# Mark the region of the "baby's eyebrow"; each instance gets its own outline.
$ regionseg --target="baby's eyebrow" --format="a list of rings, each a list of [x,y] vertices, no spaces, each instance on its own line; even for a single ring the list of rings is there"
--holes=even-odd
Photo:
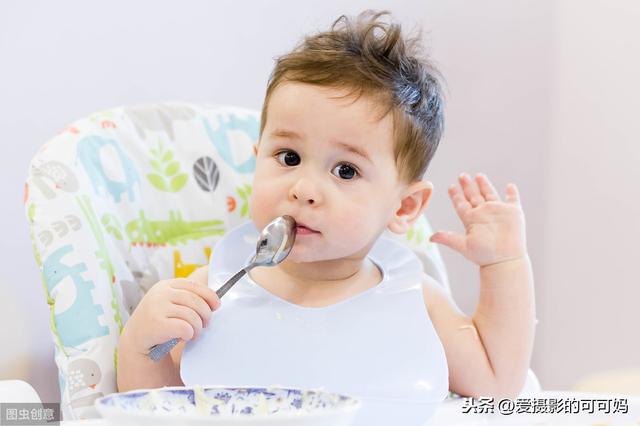
[[[299,140],[303,138],[298,134],[296,132],[284,129],[276,129],[271,132],[271,136],[281,137]]]
[[[340,141],[332,141],[333,145],[341,148],[344,150],[352,153],[359,156],[373,165],[373,162],[367,152],[356,146],[351,145],[347,143]],[[277,137],[281,137],[293,140],[303,140],[304,138],[296,132],[290,130],[282,129],[276,129],[270,133],[271,135]]]
[[[358,147],[339,141],[334,141],[333,144],[345,150],[361,157],[370,163],[373,164],[373,163],[366,151],[363,150]]]

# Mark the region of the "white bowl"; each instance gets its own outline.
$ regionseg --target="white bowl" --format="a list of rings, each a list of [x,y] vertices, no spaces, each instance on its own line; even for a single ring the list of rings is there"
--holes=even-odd
[[[139,390],[113,394],[98,399],[95,404],[98,411],[111,425],[197,425],[210,424],[215,426],[246,424],[257,425],[348,426],[361,405],[360,401],[348,396],[319,391],[273,387],[268,388],[254,387],[195,386],[191,387],[168,387],[157,389]]]

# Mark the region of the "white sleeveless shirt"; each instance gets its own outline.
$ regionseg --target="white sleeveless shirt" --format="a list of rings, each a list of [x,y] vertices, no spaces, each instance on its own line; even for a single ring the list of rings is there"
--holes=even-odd
[[[383,236],[373,246],[368,257],[382,271],[383,279],[378,285],[340,302],[324,307],[303,307],[286,301],[270,293],[246,275],[223,297],[221,307],[213,313],[209,324],[196,339],[187,343],[181,360],[181,377],[185,385],[274,386],[321,389],[358,397],[364,403],[354,425],[423,425],[448,393],[448,368],[443,348],[428,315],[423,299],[421,262],[411,250],[397,242]],[[216,290],[230,277],[247,265],[254,253],[259,233],[252,221],[228,231],[214,248],[209,269],[209,287]]]

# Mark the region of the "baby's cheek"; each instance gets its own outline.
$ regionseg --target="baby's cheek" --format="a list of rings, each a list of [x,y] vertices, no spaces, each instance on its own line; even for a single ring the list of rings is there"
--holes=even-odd
[[[268,210],[268,206],[270,205],[267,193],[263,191],[261,185],[255,185],[252,189],[252,193],[249,199],[249,207],[250,215],[256,226],[259,229],[266,225],[265,217],[269,214]]]
[[[368,237],[370,225],[367,215],[363,215],[362,212],[352,212],[343,214],[339,220],[340,235],[344,235],[346,242],[357,240],[367,239]]]

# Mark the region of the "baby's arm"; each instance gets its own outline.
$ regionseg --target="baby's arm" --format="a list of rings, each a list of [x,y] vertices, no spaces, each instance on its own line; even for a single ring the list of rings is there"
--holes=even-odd
[[[186,279],[174,279],[161,281],[154,285],[140,302],[127,322],[120,337],[118,346],[117,385],[120,392],[135,389],[182,385],[179,373],[179,362],[184,342],[198,336],[202,328],[208,324],[212,311],[219,307],[220,302],[215,292],[207,287],[206,267],[197,270]],[[162,343],[173,338],[178,338],[182,341],[171,350],[170,356],[166,356],[156,363],[148,357],[149,348],[156,344]]]
[[[450,390],[460,395],[477,397],[488,396],[496,398],[507,397],[515,397],[523,387],[529,365],[533,342],[533,329],[532,322],[534,307],[529,301],[533,299],[531,286],[524,284],[525,292],[518,291],[507,276],[509,288],[517,291],[492,291],[488,285],[481,291],[480,302],[472,318],[465,315],[441,286],[430,277],[425,275],[423,283],[424,300],[431,320],[445,350],[449,371],[449,384]],[[497,315],[489,316],[487,321],[483,323],[484,311],[491,306],[498,311]],[[527,299],[525,303],[515,303],[511,296]],[[514,265],[514,274],[518,274],[518,266]]]
[[[480,278],[480,294],[478,306],[471,318],[460,312],[451,299],[433,280],[426,278],[424,288],[425,302],[434,325],[444,347],[449,365],[450,389],[462,395],[474,396],[515,397],[523,387],[530,361],[533,344],[535,325],[535,306],[532,270],[526,249],[524,219],[515,185],[508,186],[506,200],[502,202],[488,179],[482,175],[478,175],[475,182],[465,175],[460,177],[461,191],[453,186],[448,190],[455,208],[465,227],[465,235],[441,232],[434,234],[431,240],[454,249],[479,266]]]

